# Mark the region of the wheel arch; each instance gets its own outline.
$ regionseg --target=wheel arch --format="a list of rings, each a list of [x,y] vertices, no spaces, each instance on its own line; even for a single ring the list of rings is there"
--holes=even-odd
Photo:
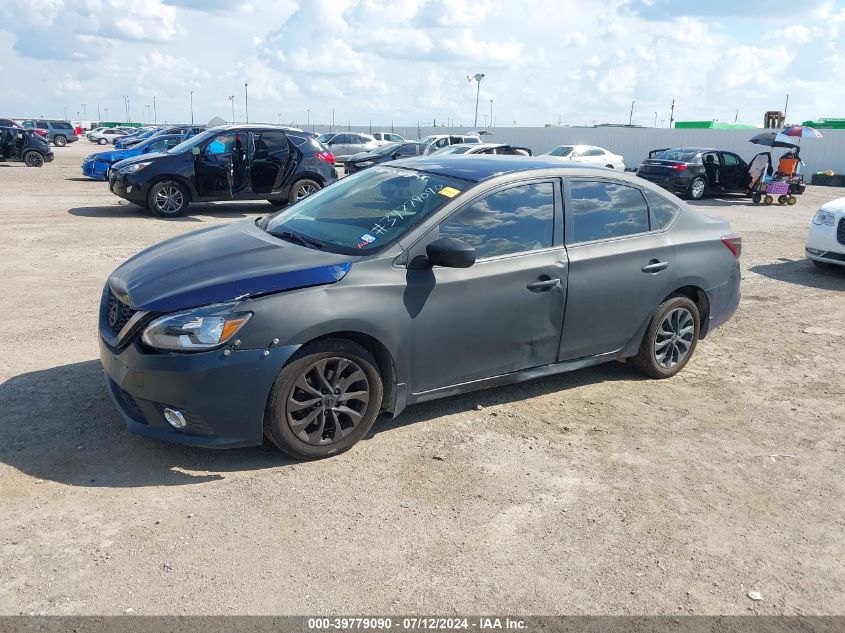
[[[341,339],[356,343],[371,353],[376,361],[382,380],[384,393],[383,398],[382,409],[396,413],[397,397],[397,368],[392,355],[386,345],[372,335],[358,331],[348,330],[340,330],[321,334],[302,344],[297,352],[287,361],[288,363],[300,356],[299,352],[308,346],[327,339]]]
[[[706,292],[700,287],[696,285],[685,285],[668,294],[661,302],[662,303],[674,295],[680,295],[688,298],[695,303],[699,311],[700,327],[699,338],[705,338],[707,331],[707,325],[709,321],[710,305]]]

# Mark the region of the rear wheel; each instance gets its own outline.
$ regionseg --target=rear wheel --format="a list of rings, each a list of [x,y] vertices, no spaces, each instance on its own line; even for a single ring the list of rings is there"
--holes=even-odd
[[[310,179],[301,179],[294,183],[290,190],[288,202],[292,204],[311,195],[321,188],[320,184],[314,180]]]
[[[152,186],[148,194],[147,199],[148,205],[154,214],[160,217],[168,218],[181,216],[187,208],[189,201],[189,195],[184,186],[175,181],[164,181],[156,183]]]
[[[97,141],[99,145],[104,145],[108,144],[108,140],[105,138],[101,138]]]
[[[54,136],[54,141],[55,146],[59,147],[63,147],[67,145],[67,139],[65,136],[59,135],[55,137]]]
[[[294,458],[308,460],[326,457],[344,452],[364,437],[374,423],[380,411],[383,393],[382,381],[376,362],[368,351],[356,343],[340,339],[329,339],[304,347],[298,355],[282,369],[270,393],[265,414],[264,425],[265,435],[278,448]]]
[[[39,152],[35,151],[27,151],[23,156],[23,161],[26,166],[31,167],[42,167],[44,164],[44,157]]]
[[[700,329],[700,315],[696,304],[686,296],[673,295],[659,306],[643,338],[638,354],[631,359],[632,364],[641,372],[651,377],[660,379],[674,376],[684,367],[691,357],[696,347]]]
[[[690,198],[694,200],[699,200],[703,198],[705,192],[706,186],[705,180],[701,177],[696,177],[690,185],[689,194]]]

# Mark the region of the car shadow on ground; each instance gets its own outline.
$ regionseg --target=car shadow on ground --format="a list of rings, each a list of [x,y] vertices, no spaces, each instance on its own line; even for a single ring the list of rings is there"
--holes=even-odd
[[[750,271],[775,280],[826,290],[836,290],[845,291],[845,266],[833,266],[823,269],[818,269],[809,259],[799,259],[795,260],[782,258],[776,262],[769,264],[763,264],[751,267]]]
[[[104,180],[100,180],[87,177],[69,177],[64,179],[65,181],[80,182],[103,183],[107,182]]]
[[[694,207],[702,206],[703,207],[733,207],[740,206],[760,208],[765,208],[766,205],[760,204],[754,204],[751,198],[740,196],[734,197],[706,197],[699,200],[686,200],[687,203]]]
[[[280,208],[263,202],[243,204],[201,204],[191,205],[186,215],[174,218],[159,218],[143,207],[132,204],[123,204],[72,208],[68,210],[69,214],[79,217],[96,218],[124,218],[128,215],[157,221],[178,222],[200,222],[202,217],[213,218],[242,218],[259,216],[274,212]]]
[[[188,485],[223,479],[226,472],[249,471],[292,466],[298,463],[269,445],[229,450],[202,449],[142,438],[128,432],[107,393],[99,360],[91,360],[27,373],[13,377],[0,385],[0,461],[34,478],[80,487],[134,487]],[[405,426],[422,421],[476,409],[479,404],[488,407],[515,402],[602,381],[645,379],[622,364],[611,364],[408,407],[395,421],[382,415],[365,439],[375,439],[381,433],[395,432]]]

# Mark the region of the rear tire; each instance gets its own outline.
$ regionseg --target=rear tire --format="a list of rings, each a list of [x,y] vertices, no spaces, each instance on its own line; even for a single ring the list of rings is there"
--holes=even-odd
[[[189,194],[185,187],[180,183],[172,180],[166,180],[154,184],[150,189],[147,198],[147,204],[150,209],[157,217],[170,218],[182,216],[187,208],[189,203]]]
[[[24,163],[28,167],[42,167],[45,161],[43,156],[37,151],[30,150],[24,154],[22,158]]]
[[[59,136],[54,137],[54,145],[58,147],[63,147],[67,145],[67,138],[64,136],[59,135]]]
[[[321,185],[313,179],[304,178],[295,182],[292,186],[289,193],[288,202],[292,204],[311,195],[320,189],[321,189]]]
[[[705,193],[706,187],[706,182],[701,176],[694,178],[690,185],[689,192],[689,197],[693,200],[699,200],[703,198]]]
[[[696,304],[686,296],[672,295],[659,306],[643,338],[637,355],[631,358],[631,364],[639,371],[653,378],[662,379],[672,377],[683,369],[695,351],[700,331],[700,315]]]
[[[97,140],[97,143],[100,145],[104,145],[108,144],[108,140],[105,138],[101,138]]]
[[[383,397],[383,386],[377,363],[368,351],[356,343],[341,339],[328,339],[303,347],[282,370],[273,385],[267,403],[264,420],[264,435],[279,449],[293,458],[304,460],[320,459],[345,452],[366,435],[378,417]]]

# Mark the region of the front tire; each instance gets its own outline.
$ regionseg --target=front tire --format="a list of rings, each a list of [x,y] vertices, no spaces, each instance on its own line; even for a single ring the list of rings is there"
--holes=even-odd
[[[696,347],[700,330],[700,315],[696,304],[686,296],[673,295],[659,306],[645,334],[637,355],[631,358],[632,365],[639,371],[653,378],[662,379],[674,376],[687,364]]]
[[[368,351],[358,344],[342,339],[328,339],[305,347],[282,369],[274,384],[269,396],[264,419],[264,431],[267,438],[279,449],[294,458],[304,460],[319,459],[339,454],[349,449],[366,435],[378,417],[383,397],[383,385],[376,361]]]
[[[706,187],[706,181],[701,176],[694,178],[690,185],[689,193],[689,197],[693,200],[699,200],[703,198],[705,193]]]
[[[24,154],[23,159],[24,164],[28,167],[42,167],[44,164],[44,158],[39,152],[35,151],[29,151]]]
[[[288,200],[290,204],[294,203],[309,196],[317,191],[321,189],[321,185],[314,180],[308,178],[299,180],[293,184],[290,190]]]
[[[150,209],[157,217],[170,218],[182,216],[187,208],[189,203],[189,193],[183,185],[175,181],[167,180],[156,183],[152,186],[147,197],[147,203]]]
[[[108,140],[105,138],[101,138],[97,140],[97,143],[100,145],[104,145],[108,144]]]

